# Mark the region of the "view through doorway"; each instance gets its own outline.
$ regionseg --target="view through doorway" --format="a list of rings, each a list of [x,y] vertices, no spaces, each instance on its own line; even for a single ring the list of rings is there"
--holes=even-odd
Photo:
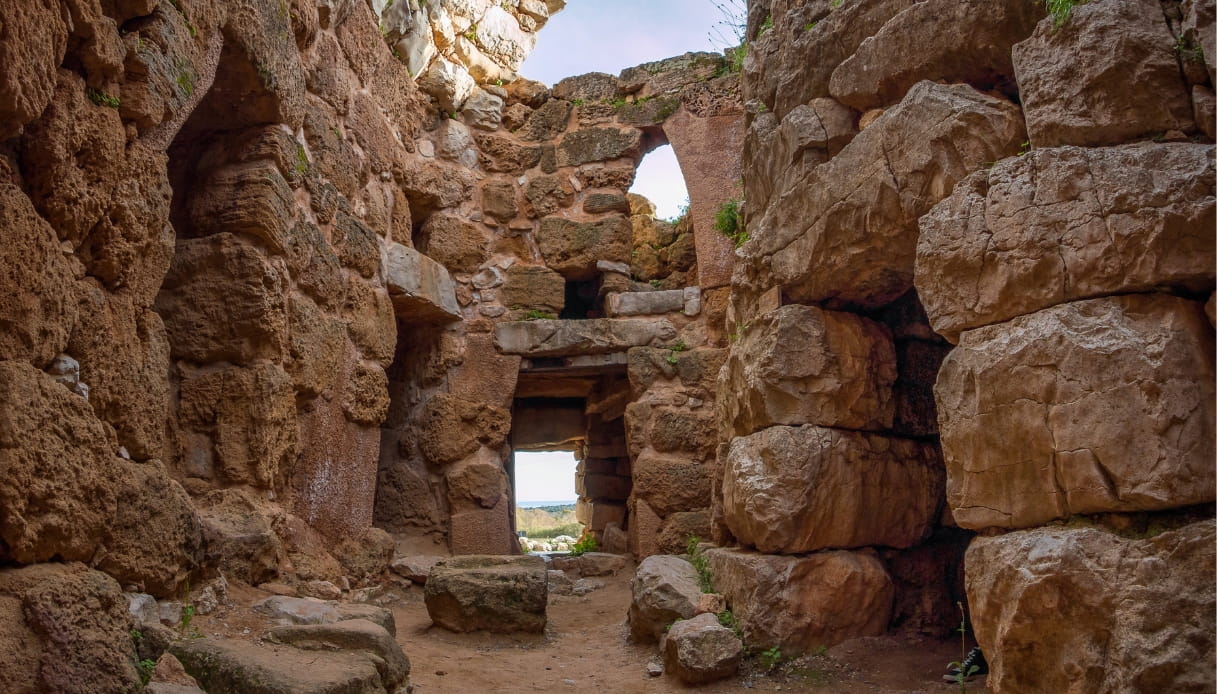
[[[517,532],[530,551],[559,551],[565,549],[582,534],[584,527],[576,518],[576,506],[578,495],[576,489],[576,475],[578,462],[573,451],[517,451],[514,456],[515,508]]]

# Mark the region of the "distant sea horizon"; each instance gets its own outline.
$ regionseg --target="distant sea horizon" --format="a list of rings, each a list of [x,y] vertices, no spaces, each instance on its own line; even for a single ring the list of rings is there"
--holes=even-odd
[[[577,503],[577,499],[572,499],[570,500],[529,501],[518,501],[516,505],[520,508],[533,508],[549,506],[565,506],[574,505]]]

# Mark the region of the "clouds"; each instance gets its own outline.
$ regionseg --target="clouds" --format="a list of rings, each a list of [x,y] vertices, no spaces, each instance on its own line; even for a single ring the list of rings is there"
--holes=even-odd
[[[617,74],[624,68],[681,54],[690,51],[718,51],[710,42],[709,33],[721,16],[710,0],[570,0],[566,8],[554,16],[540,32],[537,47],[519,71],[524,76],[551,85],[563,78],[595,71]]]

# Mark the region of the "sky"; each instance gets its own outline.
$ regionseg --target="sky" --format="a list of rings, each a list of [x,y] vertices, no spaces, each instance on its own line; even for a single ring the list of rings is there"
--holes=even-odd
[[[517,504],[542,501],[554,501],[573,502],[577,497],[575,490],[575,470],[577,463],[572,452],[565,451],[555,452],[529,452],[517,451],[515,455],[515,464],[516,500]]]
[[[569,0],[565,9],[556,14],[539,33],[537,47],[519,71],[525,77],[552,85],[566,77],[592,72],[618,74],[625,68],[694,51],[722,51],[721,42],[712,41],[710,34],[722,17],[712,0]],[[656,203],[658,218],[675,218],[688,197],[674,152],[666,146],[653,151],[643,161],[632,191],[644,195]]]

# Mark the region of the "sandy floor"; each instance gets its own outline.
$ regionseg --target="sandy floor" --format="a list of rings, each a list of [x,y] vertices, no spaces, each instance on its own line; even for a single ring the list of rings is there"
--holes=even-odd
[[[854,640],[837,646],[823,655],[780,664],[773,673],[762,673],[756,660],[750,660],[741,675],[731,680],[695,688],[683,686],[671,677],[648,677],[645,665],[656,657],[655,647],[631,646],[626,637],[625,619],[629,603],[629,570],[607,580],[607,586],[584,596],[551,596],[546,634],[533,636],[461,635],[433,627],[424,607],[421,590],[411,589],[403,600],[393,604],[399,639],[413,663],[412,681],[418,694],[593,692],[600,694],[661,694],[691,691],[714,693],[758,691],[889,694],[925,692],[948,694],[959,690],[941,681],[947,662],[959,659],[958,642],[885,637]],[[984,691],[979,683],[967,687],[974,694]]]
[[[959,689],[940,680],[948,662],[959,659],[959,642],[892,636],[858,639],[835,646],[823,655],[782,662],[771,672],[764,672],[756,658],[748,659],[737,678],[694,689],[666,676],[648,677],[647,663],[658,658],[655,646],[635,646],[628,642],[625,621],[630,598],[629,587],[632,567],[614,577],[600,579],[607,585],[584,596],[550,596],[549,623],[544,635],[453,634],[431,625],[419,586],[391,592],[402,597],[388,605],[395,615],[398,639],[413,663],[411,679],[417,694],[507,694],[543,692],[585,692],[599,694],[661,694],[696,691],[708,694],[753,691],[814,692],[828,694],[952,694]],[[269,594],[235,583],[229,593],[229,603],[212,615],[196,617],[194,624],[202,634],[248,639],[256,643],[271,624],[249,606]],[[983,682],[968,685],[970,694],[984,693]]]

